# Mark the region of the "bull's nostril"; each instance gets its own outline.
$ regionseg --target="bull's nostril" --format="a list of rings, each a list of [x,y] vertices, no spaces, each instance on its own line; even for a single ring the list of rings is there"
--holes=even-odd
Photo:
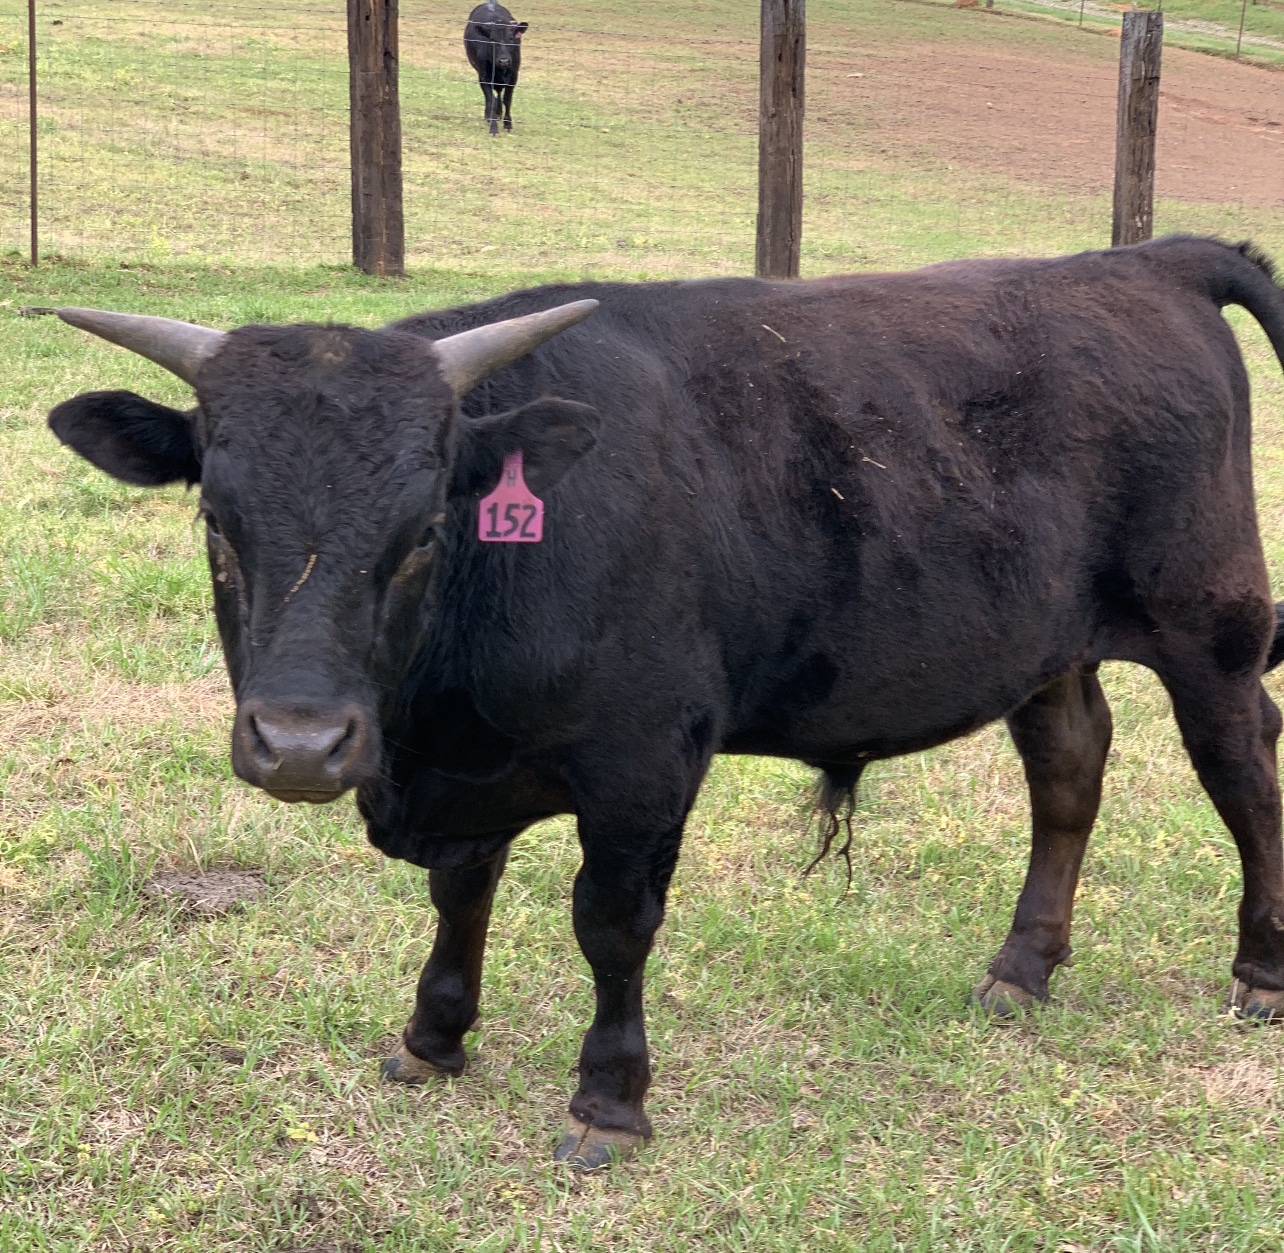
[[[270,771],[279,764],[280,758],[260,726],[258,718],[251,714],[247,720],[250,736],[252,753],[256,762],[262,769]]]
[[[330,751],[327,760],[327,765],[336,769],[341,768],[344,760],[355,745],[358,732],[358,722],[357,718],[351,718],[341,736]]]

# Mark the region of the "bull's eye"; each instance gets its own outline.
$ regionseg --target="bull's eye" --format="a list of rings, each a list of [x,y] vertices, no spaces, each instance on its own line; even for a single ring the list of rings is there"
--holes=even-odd
[[[431,561],[437,542],[437,530],[445,520],[445,513],[440,513],[431,518],[414,545],[402,560],[394,577],[394,582],[403,586],[425,570]]]
[[[202,507],[201,512],[205,522],[208,535],[214,539],[223,539],[223,531],[217,519],[211,511],[206,507]]]
[[[409,586],[424,572],[431,562],[434,545],[434,540],[430,535],[426,541],[410,550],[402,560],[393,577],[392,589],[404,589]]]
[[[438,513],[431,518],[412,551],[413,554],[424,554],[431,550],[435,543],[438,528],[445,522],[445,513]]]

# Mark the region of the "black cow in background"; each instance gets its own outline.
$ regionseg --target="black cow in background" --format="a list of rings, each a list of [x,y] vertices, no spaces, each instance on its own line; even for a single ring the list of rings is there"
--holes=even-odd
[[[516,22],[509,10],[491,0],[471,10],[464,34],[465,50],[470,63],[477,73],[485,101],[485,114],[491,135],[498,135],[498,122],[502,112],[505,131],[512,131],[511,102],[521,66],[521,37],[528,28],[528,22]]]

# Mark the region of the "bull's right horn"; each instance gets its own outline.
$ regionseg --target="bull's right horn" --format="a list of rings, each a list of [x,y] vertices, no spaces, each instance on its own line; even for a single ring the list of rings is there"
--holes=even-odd
[[[126,314],[82,308],[68,307],[54,310],[63,321],[143,356],[173,373],[193,387],[201,366],[223,343],[227,333],[195,324],[155,316]]]
[[[530,352],[555,335],[586,318],[598,308],[598,300],[584,299],[559,306],[549,310],[485,325],[435,341],[432,346],[442,376],[458,399],[495,371]]]

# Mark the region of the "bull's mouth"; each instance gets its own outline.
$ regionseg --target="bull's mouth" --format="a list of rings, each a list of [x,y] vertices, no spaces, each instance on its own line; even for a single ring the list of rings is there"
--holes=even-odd
[[[350,788],[336,790],[302,789],[289,789],[264,787],[260,789],[277,800],[287,803],[328,804],[340,799]]]

